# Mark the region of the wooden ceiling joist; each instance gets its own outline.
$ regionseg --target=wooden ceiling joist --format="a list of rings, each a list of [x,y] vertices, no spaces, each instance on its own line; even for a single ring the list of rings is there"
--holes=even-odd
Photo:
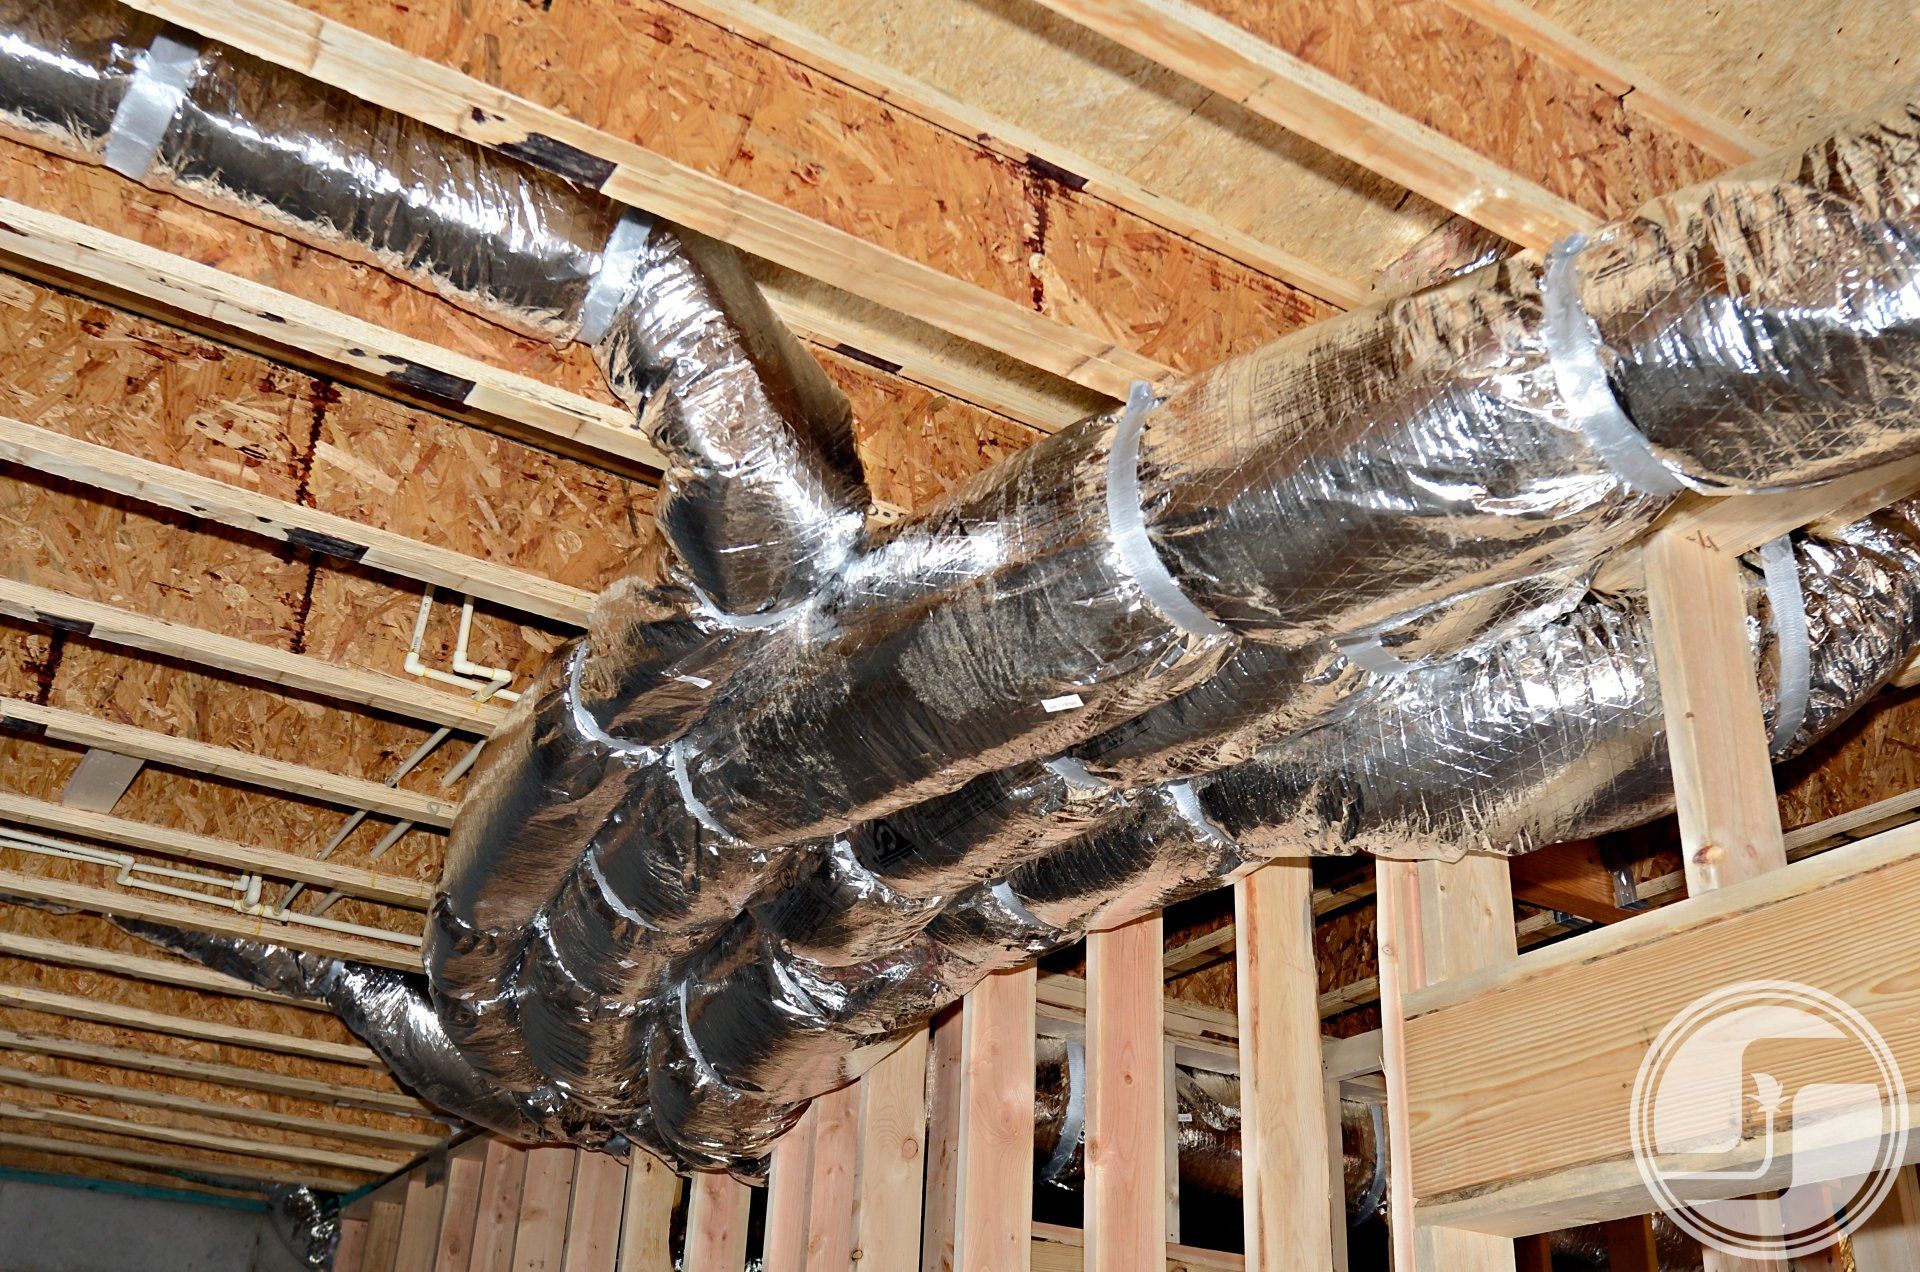
[[[0,1101],[0,1119],[40,1122],[58,1126],[279,1161],[304,1163],[382,1175],[407,1161],[406,1157],[389,1158],[288,1143],[262,1137],[242,1138],[55,1107]]]
[[[1047,8],[1289,130],[1523,246],[1543,248],[1568,233],[1591,228],[1599,222],[1592,214],[1428,127],[1394,111],[1306,62],[1183,0],[1037,0]]]
[[[1594,83],[1621,100],[1625,107],[1681,136],[1706,153],[1728,164],[1742,164],[1766,152],[1762,142],[1665,86],[1641,68],[1610,55],[1543,16],[1523,0],[1445,0],[1453,8],[1521,47]]]
[[[308,365],[352,381],[502,421],[530,440],[543,441],[575,455],[613,459],[628,467],[661,468],[663,460],[629,412],[386,329],[278,290],[67,218],[0,197],[0,260],[24,273],[248,347],[283,356],[289,353]]]
[[[324,1006],[258,988],[236,978],[192,962],[129,954],[120,950],[53,940],[16,932],[0,931],[0,955],[71,967],[211,993],[276,1003],[311,1010],[325,1010]]]
[[[1233,226],[1211,214],[1151,190],[1134,179],[867,56],[841,46],[799,24],[745,0],[674,0],[675,6],[810,67],[895,108],[986,147],[1019,164],[1033,160],[1069,176],[1082,191],[1261,272],[1346,309],[1368,302],[1367,283],[1341,276]]]
[[[19,871],[0,870],[0,896],[22,897],[77,908],[93,914],[138,920],[247,940],[260,940],[362,963],[415,972],[421,967],[416,938],[395,934],[411,944],[393,944],[352,935],[345,935],[317,926],[277,922],[220,905],[212,896],[205,905],[162,898],[132,887],[101,888]]]
[[[183,1079],[211,1085],[256,1090],[319,1103],[416,1118],[437,1119],[440,1115],[409,1095],[343,1083],[327,1082],[285,1074],[275,1070],[197,1060],[133,1048],[90,1043],[55,1035],[0,1029],[0,1051],[15,1051]]]
[[[195,773],[373,813],[431,827],[446,828],[452,824],[456,803],[385,785],[130,726],[63,709],[38,705],[21,699],[0,697],[0,727],[89,748],[97,748]]]
[[[431,904],[435,887],[430,884],[355,866],[343,865],[39,800],[9,792],[0,792],[0,820],[58,834],[68,834],[140,851],[323,887],[387,904],[423,911]]]
[[[393,1130],[275,1112],[230,1102],[206,1101],[138,1087],[62,1077],[56,1074],[0,1066],[0,1085],[90,1100],[111,1101],[189,1115],[251,1124],[299,1134],[355,1140],[414,1153],[439,1145],[446,1136]]]
[[[593,602],[593,594],[521,570],[480,559],[61,434],[0,415],[0,459],[54,477],[207,520],[399,576],[451,590],[576,627],[584,627]]]
[[[1124,399],[1133,380],[1164,381],[1173,375],[1167,366],[1035,312],[1018,302],[946,274],[644,148],[282,0],[250,0],[244,6],[198,0],[133,0],[132,6],[357,97],[484,145],[542,151],[565,147],[606,166],[596,188],[611,198],[679,223],[859,297],[1107,395]]]
[[[504,713],[504,706],[435,688],[420,681],[344,665],[165,620],[10,579],[0,578],[0,614],[73,632],[91,639],[326,698],[346,705],[364,707],[413,720],[482,735],[490,733]]]
[[[169,1173],[190,1175],[196,1177],[223,1177],[256,1181],[268,1184],[308,1184],[341,1193],[351,1192],[363,1185],[364,1178],[331,1175],[324,1172],[275,1169],[151,1153],[87,1141],[0,1131],[0,1148],[5,1148],[87,1158]]]
[[[226,1045],[359,1067],[385,1068],[372,1051],[358,1044],[339,1043],[147,1010],[79,995],[57,993],[36,988],[0,983],[0,1006]]]

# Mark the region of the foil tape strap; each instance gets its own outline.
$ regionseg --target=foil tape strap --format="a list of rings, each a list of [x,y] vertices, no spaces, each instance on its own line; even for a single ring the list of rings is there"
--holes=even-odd
[[[1085,1055],[1083,1042],[1069,1038],[1065,1044],[1068,1069],[1068,1093],[1059,1134],[1054,1151],[1041,1174],[1042,1181],[1052,1183],[1057,1181],[1070,1163],[1083,1135],[1085,1096]]]
[[[166,133],[185,101],[186,91],[201,56],[199,47],[161,32],[142,56],[110,124],[102,157],[106,167],[137,181],[146,178]]]
[[[1059,777],[1071,788],[1093,792],[1108,790],[1111,784],[1095,775],[1080,760],[1070,757],[1059,757],[1047,762],[1044,767]]]
[[[1791,537],[1783,535],[1765,544],[1760,551],[1763,575],[1774,626],[1778,663],[1778,679],[1775,721],[1769,748],[1776,757],[1784,753],[1798,734],[1805,719],[1811,688],[1811,652],[1804,597]]]
[[[616,224],[601,255],[601,261],[582,302],[580,323],[575,339],[586,345],[597,345],[608,332],[621,302],[631,287],[645,246],[654,224],[652,217],[637,209],[629,209]]]
[[[1167,568],[1146,532],[1138,479],[1139,442],[1145,416],[1156,404],[1151,386],[1142,380],[1131,384],[1128,400],[1117,424],[1107,466],[1106,500],[1109,525],[1121,566],[1158,611],[1188,635],[1196,637],[1225,637],[1230,631],[1191,600]]]
[[[1204,839],[1237,851],[1239,846],[1235,839],[1217,825],[1207,816],[1200,803],[1198,795],[1190,781],[1182,781],[1168,785],[1164,788],[1171,800],[1178,815]]]
[[[1387,1140],[1383,1106],[1369,1101],[1368,1106],[1376,1149],[1374,1155],[1372,1176],[1355,1209],[1350,1212],[1350,1226],[1355,1226],[1369,1219],[1378,1212],[1384,1200],[1388,1184],[1387,1171]]]
[[[1410,670],[1410,665],[1393,654],[1375,637],[1361,637],[1348,640],[1334,641],[1334,649],[1358,670],[1382,676],[1397,676]]]
[[[684,749],[682,742],[675,742],[669,750],[668,755],[671,774],[686,811],[702,826],[727,842],[737,842],[737,838],[723,826],[708,807],[693,791],[686,764]]]
[[[1600,333],[1581,300],[1577,256],[1588,244],[1584,234],[1574,233],[1561,240],[1548,253],[1541,291],[1543,309],[1541,335],[1556,385],[1572,418],[1607,464],[1630,486],[1649,495],[1675,494],[1685,486],[1663,462],[1620,405],[1611,388],[1599,357]]]

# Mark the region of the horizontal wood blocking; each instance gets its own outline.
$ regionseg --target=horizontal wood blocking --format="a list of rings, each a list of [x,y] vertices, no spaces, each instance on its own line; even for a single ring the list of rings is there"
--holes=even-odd
[[[0,614],[78,634],[86,638],[321,697],[347,706],[367,708],[474,734],[489,734],[504,714],[504,705],[434,688],[424,682],[332,662],[161,619],[11,579],[0,579]]]
[[[958,279],[547,108],[282,0],[252,0],[243,7],[200,0],[136,0],[132,6],[321,81],[348,94],[488,146],[573,150],[608,167],[596,186],[605,195],[715,237],[852,294],[1108,395],[1123,398],[1132,380],[1161,381],[1171,369],[1098,337],[1049,319],[1006,297]]]
[[[50,212],[0,198],[0,262],[123,306],[146,312],[262,352],[285,355],[322,371],[415,401],[426,370],[454,396],[428,404],[504,422],[514,434],[582,458],[616,461],[619,468],[661,469],[664,459],[626,409],[596,401],[344,314],[293,295]]]
[[[1700,995],[1738,982],[1773,979],[1803,983],[1835,995],[1859,1011],[1884,1036],[1903,1072],[1920,1075],[1920,987],[1909,973],[1920,957],[1920,827],[1911,825],[1583,934],[1497,967],[1460,976],[1406,996],[1406,1071],[1416,1213],[1423,1224],[1516,1235],[1638,1213],[1646,1208],[1645,1190],[1630,1156],[1628,1098],[1650,1038]],[[1825,1083],[1872,1080],[1845,1070],[1859,1058],[1827,1048],[1769,1050],[1767,1067],[1791,1091],[1810,1079]],[[1771,1175],[1745,1184],[1743,1195],[1781,1183]],[[1790,1152],[1780,1153],[1775,1174],[1791,1167]]]
[[[0,1051],[22,1052],[241,1089],[257,1090],[329,1105],[367,1109],[392,1115],[427,1119],[441,1116],[409,1095],[341,1082],[329,1082],[289,1075],[270,1069],[197,1060],[130,1047],[90,1043],[54,1034],[0,1029]]]
[[[514,609],[583,628],[592,605],[593,594],[524,571],[475,558],[340,517],[0,416],[0,459],[49,475],[283,542],[392,574],[450,589]]]
[[[359,897],[421,911],[431,905],[435,885],[368,869],[215,838],[0,791],[0,821],[59,834],[69,834],[142,852],[325,887]]]
[[[423,795],[360,778],[350,777],[109,721],[16,698],[0,698],[0,727],[56,741],[105,750],[200,774],[443,829],[452,825],[456,801]]]

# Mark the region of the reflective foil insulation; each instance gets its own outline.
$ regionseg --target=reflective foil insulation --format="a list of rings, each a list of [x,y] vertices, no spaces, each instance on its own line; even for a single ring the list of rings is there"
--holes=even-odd
[[[1644,598],[1589,592],[1599,562],[1638,539],[1679,494],[1776,491],[1854,472],[1920,451],[1920,113],[1900,109],[1573,238],[1326,322],[1058,432],[902,521],[870,531],[847,405],[766,308],[738,255],[500,152],[458,140],[98,0],[0,0],[0,128],[400,276],[514,329],[587,342],[668,462],[659,516],[672,561],[608,589],[587,635],[559,653],[487,746],[452,834],[420,982],[242,943],[202,948],[333,1004],[434,1103],[518,1137],[637,1143],[679,1164],[756,1174],[769,1144],[815,1095],[851,1080],[979,977],[1201,891],[1275,854],[1513,852],[1658,816],[1671,802]],[[1783,757],[1834,727],[1912,651],[1919,566],[1911,507],[1775,547],[1750,594],[1750,634]]]

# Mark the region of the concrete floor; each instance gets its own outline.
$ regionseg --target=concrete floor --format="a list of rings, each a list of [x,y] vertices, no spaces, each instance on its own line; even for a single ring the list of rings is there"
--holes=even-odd
[[[300,1267],[272,1229],[266,1213],[158,1198],[100,1192],[15,1179],[0,1180],[0,1268],[8,1272],[300,1272]]]

